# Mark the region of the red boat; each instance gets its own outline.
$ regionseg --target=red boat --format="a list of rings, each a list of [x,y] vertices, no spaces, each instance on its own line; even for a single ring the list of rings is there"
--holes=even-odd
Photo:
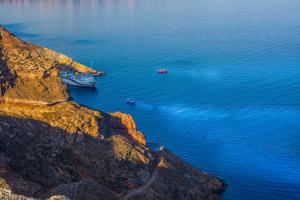
[[[161,74],[166,74],[167,73],[167,69],[163,68],[162,68],[157,71],[157,72]]]

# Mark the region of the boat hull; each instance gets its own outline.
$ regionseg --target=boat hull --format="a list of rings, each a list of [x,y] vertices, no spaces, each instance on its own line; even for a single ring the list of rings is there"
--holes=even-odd
[[[61,77],[63,82],[64,83],[68,85],[76,86],[81,87],[85,87],[94,88],[96,87],[96,83],[94,82],[86,83],[88,82],[81,82],[77,80],[71,79],[72,78]]]

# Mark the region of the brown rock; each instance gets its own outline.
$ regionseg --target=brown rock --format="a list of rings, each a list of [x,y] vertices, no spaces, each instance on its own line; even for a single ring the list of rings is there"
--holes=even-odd
[[[66,65],[71,66],[78,71],[83,72],[89,72],[96,73],[96,71],[75,61],[69,57],[49,49],[28,43],[21,40],[4,28],[5,27],[0,26],[0,32],[1,36],[0,43],[0,47],[3,49],[4,55],[8,60],[8,67],[15,70],[18,76],[24,78],[41,78],[50,74],[59,65]]]
[[[58,76],[59,66],[63,64],[71,66],[80,71],[94,71],[68,57],[48,49],[22,41],[0,26],[0,186],[0,199],[15,200],[27,200],[35,198],[46,199],[70,199],[74,200],[89,199],[189,199],[218,199],[225,186],[222,181],[196,169],[185,163],[167,150],[155,152],[147,147],[144,134],[137,130],[136,125],[131,115],[118,112],[109,114],[87,108],[70,101],[66,88],[61,82]]]
[[[141,132],[137,130],[133,129],[129,129],[131,130],[128,130],[128,134],[135,140],[144,145],[146,145],[146,140],[145,135]]]
[[[136,129],[136,125],[131,115],[119,112],[113,112],[115,113],[111,113],[111,117],[112,116],[109,126],[110,124],[111,128],[120,129]]]
[[[72,199],[83,200],[87,200],[85,199],[92,200],[97,200],[101,199],[110,200],[116,200],[117,198],[114,193],[104,186],[99,184],[96,182],[92,180],[83,180],[81,181],[69,184],[64,184],[57,187],[53,189],[49,192],[51,196],[51,194],[64,194],[64,195],[50,197],[50,200],[60,200],[67,199],[74,200]]]
[[[131,115],[119,112],[109,114],[111,115],[110,119],[108,123],[111,128],[114,129],[123,129],[127,130],[127,133],[134,139],[140,143],[144,145],[146,145],[146,139],[144,134],[136,129],[136,125]]]

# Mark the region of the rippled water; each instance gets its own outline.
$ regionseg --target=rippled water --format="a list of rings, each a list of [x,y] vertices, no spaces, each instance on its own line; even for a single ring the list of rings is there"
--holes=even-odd
[[[8,1],[0,0],[0,23],[24,39],[49,47],[67,54],[86,64],[92,60],[96,69],[107,72],[107,76],[98,78],[98,90],[70,88],[71,93],[75,100],[83,104],[106,111],[114,111],[118,110],[131,113],[135,118],[139,127],[146,135],[148,140],[165,145],[181,157],[195,166],[224,179],[229,186],[222,199],[300,199],[300,4],[299,0],[225,0],[81,0],[65,0]],[[126,97],[135,97],[139,103],[133,107],[125,104]],[[161,66],[167,67],[169,71],[167,75],[157,75],[156,70]]]

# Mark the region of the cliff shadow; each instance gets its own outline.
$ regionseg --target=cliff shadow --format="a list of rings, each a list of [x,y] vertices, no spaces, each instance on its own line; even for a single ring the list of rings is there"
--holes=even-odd
[[[63,195],[71,199],[116,199],[118,195],[124,195],[129,189],[143,184],[150,176],[155,164],[155,159],[145,153],[153,154],[147,148],[124,136],[126,131],[124,128],[121,135],[110,132],[101,141],[83,133],[70,134],[60,128],[54,128],[45,123],[36,120],[5,116],[0,115],[0,189],[10,190],[15,194],[31,197],[48,198],[55,195]]]
[[[2,52],[2,48],[0,46],[0,100],[1,102],[2,98],[6,92],[8,88],[12,87],[13,86],[14,74],[13,75],[8,67],[7,63],[4,59],[4,56]],[[1,34],[0,36],[0,44],[1,42]]]

